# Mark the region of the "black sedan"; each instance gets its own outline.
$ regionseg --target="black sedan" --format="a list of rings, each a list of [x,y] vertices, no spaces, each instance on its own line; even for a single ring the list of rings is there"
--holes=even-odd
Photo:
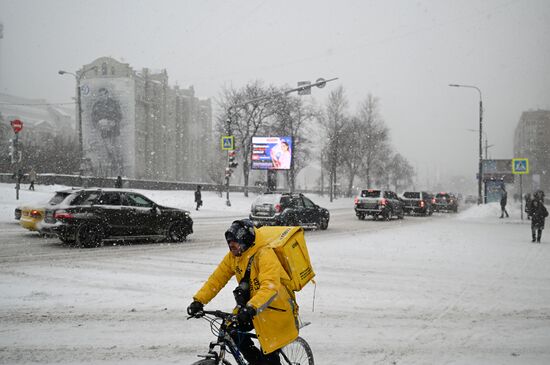
[[[157,204],[141,194],[132,191],[117,189],[85,189],[77,192],[67,199],[65,204],[52,209],[46,209],[44,222],[41,228],[41,233],[54,233],[64,243],[74,243],[81,247],[96,247],[107,241],[113,241],[143,239],[168,240],[174,242],[180,242],[186,240],[187,236],[193,232],[193,222],[188,211],[162,206]]]

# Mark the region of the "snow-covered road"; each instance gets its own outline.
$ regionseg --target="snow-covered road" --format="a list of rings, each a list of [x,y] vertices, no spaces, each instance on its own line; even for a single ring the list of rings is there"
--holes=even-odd
[[[499,219],[498,205],[468,208],[457,215],[437,215],[432,218],[405,217],[413,224],[395,224],[374,231],[330,232],[313,232],[306,234],[318,285],[309,285],[298,295],[303,320],[313,322],[300,333],[311,344],[317,364],[550,364],[550,233],[544,231],[542,244],[530,243],[529,221],[519,220],[519,207],[510,207],[511,219]],[[123,364],[188,364],[196,360],[196,354],[204,353],[213,337],[205,320],[186,320],[185,309],[193,294],[226,252],[224,245],[178,245],[156,250],[124,247],[87,250],[65,259],[3,262],[0,271],[0,363]],[[232,302],[233,282],[207,307],[228,310]],[[247,209],[249,203],[235,201],[234,206]]]

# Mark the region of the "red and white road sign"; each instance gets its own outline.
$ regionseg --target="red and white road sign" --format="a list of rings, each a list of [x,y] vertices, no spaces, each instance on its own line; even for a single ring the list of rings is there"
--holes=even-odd
[[[15,134],[19,133],[23,128],[23,123],[21,120],[17,119],[13,120],[10,123]]]

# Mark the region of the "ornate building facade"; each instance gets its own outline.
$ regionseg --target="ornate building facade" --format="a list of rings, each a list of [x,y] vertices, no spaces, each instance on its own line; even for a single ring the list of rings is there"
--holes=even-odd
[[[129,65],[108,57],[102,57],[82,67],[77,73],[77,77],[80,81],[83,149],[88,168],[95,176],[123,176],[131,178],[174,181],[187,181],[196,182],[207,181],[206,166],[209,160],[212,147],[212,108],[210,99],[201,100],[196,97],[193,87],[186,89],[169,86],[166,69],[156,73],[146,68],[138,72],[132,69]]]
[[[550,191],[550,111],[546,110],[536,110],[523,112],[515,131],[514,144],[514,157],[519,158],[529,158],[529,174],[523,175],[523,189],[524,193],[529,193],[540,189],[545,190],[547,197]],[[519,191],[519,179],[516,179],[516,190]]]

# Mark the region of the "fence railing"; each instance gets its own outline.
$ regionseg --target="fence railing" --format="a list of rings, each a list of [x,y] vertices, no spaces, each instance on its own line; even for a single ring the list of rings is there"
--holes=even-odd
[[[201,190],[208,191],[225,192],[226,186],[214,183],[169,181],[155,180],[131,179],[123,178],[123,188],[151,190],[195,190],[198,184],[201,186]],[[34,184],[55,185],[62,185],[72,187],[93,187],[110,188],[115,187],[116,178],[112,177],[99,177],[45,173],[38,174]],[[0,173],[0,182],[5,183],[16,183],[15,176],[11,173]],[[265,192],[265,187],[257,186],[249,186],[248,191],[254,193],[261,193]],[[229,185],[230,192],[243,192],[245,187],[241,185]],[[21,180],[21,184],[29,184],[30,182],[26,173]],[[320,193],[316,190],[299,190],[299,192],[306,193]]]

